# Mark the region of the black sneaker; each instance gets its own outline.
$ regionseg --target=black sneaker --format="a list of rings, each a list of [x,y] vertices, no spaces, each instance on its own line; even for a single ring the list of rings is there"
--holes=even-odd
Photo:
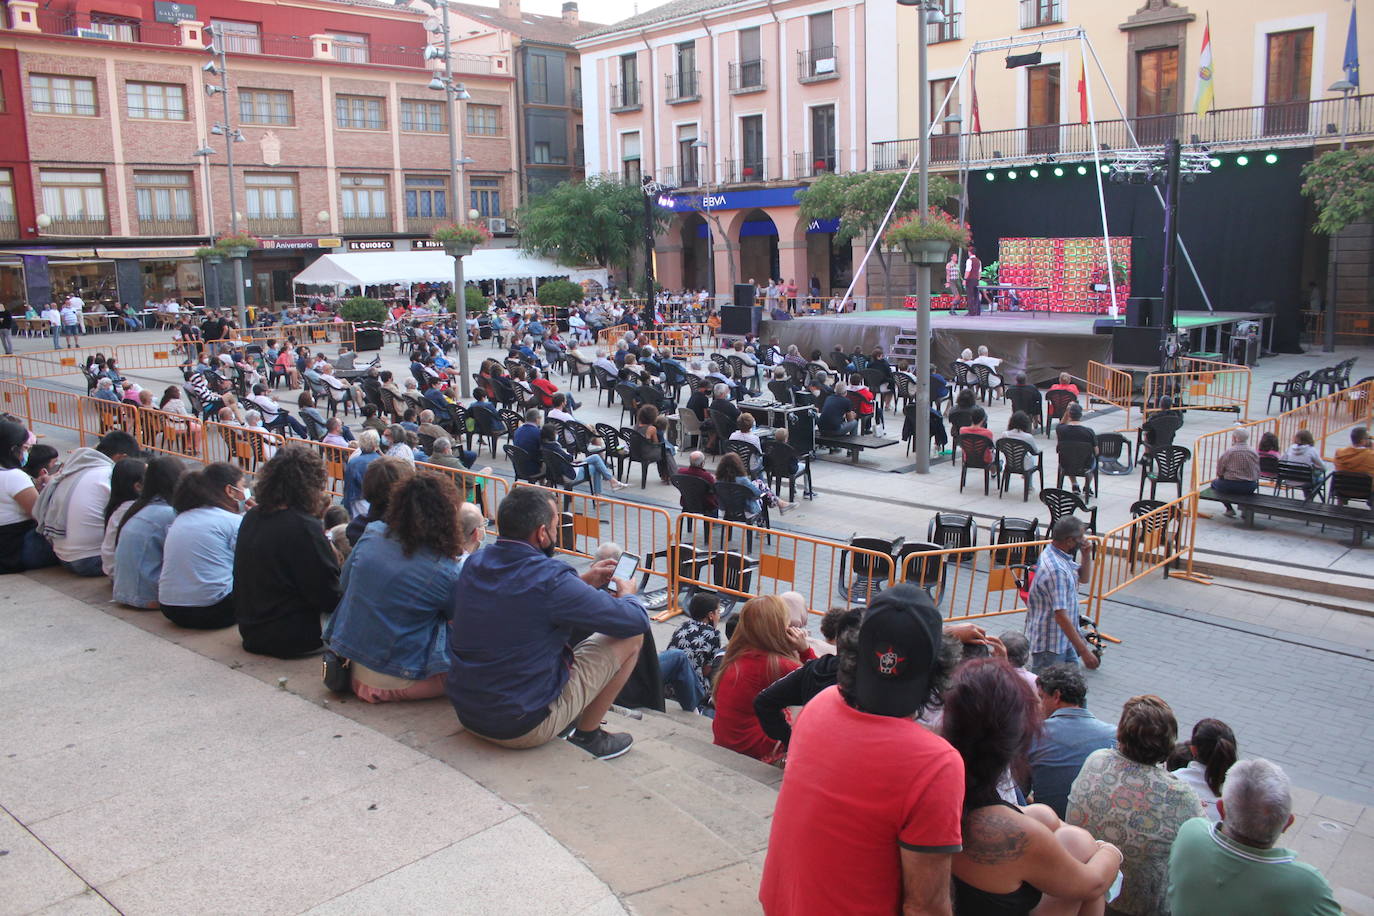
[[[575,731],[567,738],[568,742],[581,748],[599,759],[611,759],[621,756],[629,750],[633,743],[633,737],[627,733],[611,733],[599,728],[585,737]]]

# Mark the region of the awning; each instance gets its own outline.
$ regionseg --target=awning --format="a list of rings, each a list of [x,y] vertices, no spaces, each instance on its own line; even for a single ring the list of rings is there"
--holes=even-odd
[[[399,283],[444,282],[453,280],[453,259],[442,252],[430,251],[330,253],[321,257],[294,278],[295,284],[351,287]],[[482,248],[463,259],[465,279],[471,281],[567,277],[575,282],[590,279],[607,284],[607,272],[600,268],[571,268],[543,258],[529,256],[513,248],[494,249]]]
[[[102,258],[115,259],[134,259],[165,260],[193,258],[198,246],[188,246],[184,247],[160,248],[97,248],[97,255]]]
[[[23,256],[40,256],[52,259],[87,259],[96,257],[95,249],[91,248],[14,248],[10,249],[0,249],[0,254]]]

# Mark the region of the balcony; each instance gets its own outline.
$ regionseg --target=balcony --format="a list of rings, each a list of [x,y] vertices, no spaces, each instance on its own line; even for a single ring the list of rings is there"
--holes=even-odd
[[[802,84],[835,79],[839,77],[837,47],[833,46],[814,48],[808,51],[798,51],[797,56],[799,73],[798,78]]]
[[[839,161],[837,153],[834,149],[817,153],[799,152],[793,152],[792,172],[791,177],[795,179],[806,178],[816,178],[828,174],[833,174],[838,172]]]
[[[1097,142],[1103,147],[1102,158],[1111,160],[1113,150],[1160,146],[1167,140],[1176,138],[1187,147],[1204,147],[1213,151],[1261,147],[1307,147],[1339,143],[1343,124],[1348,138],[1374,137],[1374,94],[1351,97],[1342,121],[1342,98],[1216,110],[1201,118],[1195,112],[1097,122]],[[1094,155],[1092,128],[1089,124],[1075,123],[931,137],[931,163],[983,167],[1042,161],[1049,157],[1070,161],[1089,159]],[[917,156],[918,140],[912,138],[877,142],[872,145],[871,167],[876,170],[905,169]]]
[[[762,59],[732,61],[729,66],[729,85],[731,94],[739,94],[762,91],[766,88],[765,79],[766,61]]]
[[[429,235],[436,226],[453,222],[446,216],[430,217],[408,216],[405,219],[405,232],[411,234],[418,234]]]
[[[700,100],[700,87],[699,71],[685,71],[677,73],[665,74],[665,84],[666,90],[665,97],[667,104],[678,104]]]
[[[666,186],[674,188],[696,188],[699,184],[699,171],[693,164],[685,167],[667,167],[659,169],[656,174],[657,181]]]
[[[944,10],[945,21],[940,23],[932,23],[927,25],[927,40],[929,44],[934,44],[962,39],[962,14],[958,11],[949,8],[951,4],[946,3]]]
[[[139,216],[138,221],[139,235],[152,237],[190,235],[199,235],[199,230],[195,219],[190,217],[184,219],[162,218],[147,218]]]
[[[272,218],[256,217],[250,214],[246,222],[248,231],[254,235],[265,237],[275,237],[297,235],[301,234],[301,224],[299,214]]]
[[[17,219],[12,217],[0,219],[0,239],[9,240],[16,240],[20,238],[20,228]]]
[[[389,216],[368,217],[345,217],[340,218],[340,232],[344,234],[359,234],[366,235],[390,233],[394,231],[392,221]]]
[[[743,158],[745,159],[727,160],[723,163],[724,181],[728,184],[748,184],[776,180],[782,177],[776,163],[771,162],[763,158]]]
[[[577,84],[572,87],[571,94],[571,107],[575,109],[581,109],[583,106],[583,99],[581,85]]]
[[[1020,29],[1027,29],[1039,28],[1064,22],[1064,0],[1020,0]]]
[[[51,221],[47,227],[41,229],[41,234],[47,236],[55,235],[87,237],[110,235],[110,231],[108,217],[92,218],[72,218],[50,215]]]
[[[641,81],[636,80],[622,84],[610,84],[610,111],[616,113],[636,111],[641,109]]]

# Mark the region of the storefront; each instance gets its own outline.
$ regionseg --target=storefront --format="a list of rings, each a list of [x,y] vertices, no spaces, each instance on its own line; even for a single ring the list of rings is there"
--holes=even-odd
[[[6,256],[0,258],[0,305],[12,312],[20,312],[27,301],[27,295],[22,261],[18,257]]]
[[[91,305],[100,301],[112,309],[128,303],[140,308],[148,301],[160,301],[173,297],[182,301],[203,302],[205,294],[201,262],[192,256],[196,248],[188,246],[172,248],[12,248],[0,252],[0,301],[12,305],[27,302],[40,310],[50,301],[63,301],[74,293]]]

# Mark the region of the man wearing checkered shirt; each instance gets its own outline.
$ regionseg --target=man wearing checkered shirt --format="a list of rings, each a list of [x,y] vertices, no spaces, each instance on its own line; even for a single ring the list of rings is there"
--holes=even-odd
[[[1083,522],[1072,515],[1057,519],[1050,531],[1051,544],[1041,554],[1028,595],[1025,629],[1032,655],[1031,670],[1037,674],[1054,664],[1082,662],[1090,670],[1101,664],[1078,629],[1078,584],[1088,582],[1091,576],[1093,543],[1086,541]],[[1083,552],[1081,562],[1074,557],[1081,547]]]

